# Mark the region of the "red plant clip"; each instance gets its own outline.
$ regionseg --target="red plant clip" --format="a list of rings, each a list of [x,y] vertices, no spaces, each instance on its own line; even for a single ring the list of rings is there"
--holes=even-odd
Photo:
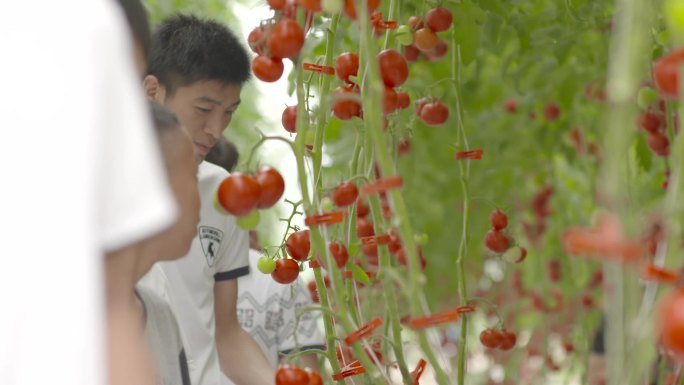
[[[416,367],[410,374],[413,381],[413,385],[419,385],[419,380],[422,375],[427,363],[424,359],[421,358]]]
[[[370,195],[386,191],[390,189],[402,187],[403,185],[403,178],[400,176],[395,176],[391,177],[377,179],[375,182],[364,185],[363,191],[365,195]]]
[[[366,371],[365,369],[357,359],[346,366],[342,368],[340,372],[332,375],[333,380],[340,381],[348,377],[356,375],[365,373]]]
[[[359,340],[367,337],[371,335],[375,329],[382,325],[382,321],[380,318],[376,317],[368,323],[364,325],[355,331],[351,333],[345,338],[345,342],[347,345],[351,345]]]
[[[303,65],[303,69],[309,71],[310,71],[321,74],[334,75],[335,71],[334,67],[315,64],[313,63],[304,63]]]
[[[305,219],[305,224],[308,226],[314,226],[322,224],[327,225],[335,224],[343,222],[345,212],[341,211],[333,211],[330,212],[312,216]]]
[[[446,323],[457,321],[461,314],[475,311],[474,305],[465,305],[456,308],[420,317],[413,318],[413,316],[406,321],[407,326],[413,329],[422,329]]]
[[[363,245],[369,245],[388,244],[392,241],[390,235],[384,234],[383,235],[379,235],[362,237],[360,239]]]
[[[310,260],[308,264],[309,268],[320,268],[321,266],[320,262],[317,260]]]
[[[382,16],[383,16],[381,12],[375,12],[375,13],[371,15],[370,20],[371,24],[377,29],[396,29],[398,25],[399,24],[395,21],[390,21],[392,20],[384,21],[382,20]]]
[[[460,151],[455,154],[455,159],[458,160],[465,159],[469,159],[478,160],[482,158],[483,154],[483,149],[474,149],[476,150]]]
[[[651,263],[647,263],[641,272],[641,277],[646,280],[650,280],[655,281],[661,283],[671,283],[673,284],[679,282],[680,276],[677,272],[656,266]]]

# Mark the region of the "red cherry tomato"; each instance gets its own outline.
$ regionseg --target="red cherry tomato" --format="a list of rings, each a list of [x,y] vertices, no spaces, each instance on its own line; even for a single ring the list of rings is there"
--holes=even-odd
[[[364,218],[358,218],[357,223],[357,235],[359,238],[364,237],[371,236],[375,235],[373,224],[371,221]]]
[[[331,242],[328,246],[329,251],[336,262],[338,268],[343,268],[346,264],[349,258],[349,254],[345,245],[337,242]]]
[[[412,63],[416,61],[422,52],[413,44],[410,45],[404,47],[404,56],[406,60],[408,63]]]
[[[512,349],[515,345],[517,341],[517,338],[515,333],[507,331],[502,331],[502,340],[499,349],[504,350],[508,350]]]
[[[439,6],[428,11],[425,16],[425,22],[430,29],[435,32],[442,32],[448,30],[451,25],[453,20],[452,13],[447,9],[443,7]]]
[[[489,219],[493,229],[498,231],[503,229],[507,227],[508,222],[508,218],[505,212],[497,209],[491,213]]]
[[[659,131],[664,124],[664,122],[661,116],[651,111],[646,111],[639,115],[637,119],[637,126],[643,130],[650,133],[655,133]]]
[[[312,12],[320,12],[322,11],[321,0],[297,0],[298,3],[308,10]]]
[[[414,16],[410,16],[407,22],[407,24],[410,28],[410,29],[415,31],[416,30],[424,27],[424,23],[421,19],[420,17],[413,15]]]
[[[428,52],[434,49],[437,45],[439,40],[437,35],[431,29],[427,28],[421,28],[414,33],[414,44],[419,50],[424,52]]]
[[[389,114],[395,111],[398,107],[398,96],[396,92],[392,88],[385,86],[383,94],[383,111],[385,114]]]
[[[670,154],[669,143],[669,139],[663,134],[659,132],[651,133],[648,135],[648,139],[647,143],[652,152],[657,155],[662,157],[666,157]]]
[[[293,133],[296,133],[296,129],[297,111],[298,105],[290,106],[285,108],[282,114],[281,120],[282,124],[286,131]]]
[[[360,116],[362,108],[361,104],[358,99],[358,92],[349,87],[339,87],[332,92],[333,101],[332,112],[339,120],[348,120],[355,116]]]
[[[322,378],[318,372],[309,368],[306,369],[306,370],[309,376],[309,381],[308,385],[324,385]]]
[[[218,191],[218,200],[223,209],[229,213],[236,216],[244,216],[248,214],[257,207],[260,198],[261,192],[258,182],[251,176],[236,172],[226,178],[220,185]]]
[[[265,47],[265,33],[267,33],[267,28],[263,26],[258,26],[252,30],[248,36],[248,44],[251,50],[259,55],[263,54],[264,45]]]
[[[408,79],[408,66],[406,58],[397,51],[393,49],[386,49],[379,53],[378,56],[379,66],[381,75],[386,86],[391,87],[397,87],[403,84]]]
[[[503,336],[498,330],[494,329],[488,329],[483,330],[480,334],[480,341],[483,346],[494,349],[499,347],[503,341]]]
[[[439,101],[435,101],[424,104],[420,109],[420,113],[418,116],[419,118],[429,125],[440,125],[446,122],[449,116],[449,110],[444,104]]]
[[[268,3],[272,10],[281,10],[285,7],[286,1],[287,0],[267,0]]]
[[[439,40],[435,48],[425,54],[430,61],[436,61],[444,57],[448,51],[448,44],[443,40]]]
[[[358,188],[354,183],[349,181],[345,181],[336,188],[333,192],[331,197],[335,205],[339,207],[345,207],[353,204],[356,200],[359,194]]]
[[[363,200],[364,199],[358,198],[356,202],[357,208],[357,217],[362,218],[360,217],[364,217],[369,214],[370,210],[370,209],[369,205]]]
[[[335,64],[335,71],[338,78],[347,84],[352,83],[349,77],[352,76],[356,77],[358,75],[359,63],[359,58],[357,54],[349,52],[341,53],[336,59]]]
[[[659,92],[664,96],[671,99],[677,99],[679,92],[679,70],[680,64],[684,58],[684,48],[680,48],[669,53],[663,56],[657,60],[653,67],[653,74],[655,85]]]
[[[309,374],[304,370],[300,368],[288,365],[282,365],[276,372],[276,377],[275,379],[276,385],[309,385],[310,379]]]
[[[304,43],[304,32],[297,22],[295,20],[288,18],[283,18],[274,25],[267,39],[267,46],[271,55],[280,58],[288,58],[293,59],[298,55]]]
[[[305,261],[308,257],[310,249],[310,234],[309,230],[302,230],[291,234],[286,241],[286,248],[289,255],[293,258],[299,261]]]
[[[517,110],[517,104],[516,100],[512,99],[510,99],[504,102],[504,108],[507,112],[511,113],[515,113]]]
[[[400,109],[404,109],[409,107],[410,105],[410,97],[408,93],[406,92],[398,92],[396,93],[397,97],[397,108]]]
[[[506,251],[510,246],[510,239],[504,234],[499,231],[494,230],[490,230],[485,237],[485,244],[488,249],[496,253],[502,253]]]
[[[256,173],[255,178],[260,187],[261,193],[257,208],[262,209],[272,207],[280,198],[283,194],[285,187],[285,183],[283,178],[279,172],[273,168],[269,167],[264,167]]]
[[[282,60],[278,58],[270,58],[266,56],[259,55],[253,60],[251,65],[252,71],[257,78],[265,82],[274,82],[280,79],[284,71],[284,66]]]
[[[546,120],[550,121],[554,121],[558,119],[560,115],[560,107],[554,102],[549,102],[545,107],[543,112],[546,119]]]
[[[658,312],[656,320],[657,324],[657,329],[660,333],[663,346],[671,350],[678,355],[684,354],[684,288],[677,288],[665,297],[658,307]]]
[[[287,258],[284,258],[276,260],[276,266],[275,270],[271,274],[272,278],[277,282],[283,284],[288,284],[293,282],[297,279],[299,272],[299,266],[295,260]]]

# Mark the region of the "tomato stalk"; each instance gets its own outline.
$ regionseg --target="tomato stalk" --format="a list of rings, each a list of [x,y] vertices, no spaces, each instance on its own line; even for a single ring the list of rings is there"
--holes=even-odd
[[[363,77],[362,98],[364,114],[364,121],[367,132],[366,139],[366,163],[370,162],[372,153],[384,178],[395,174],[391,157],[382,131],[383,123],[383,114],[380,104],[383,88],[376,59],[376,51],[372,37],[368,14],[365,4],[361,4],[356,8],[360,10],[359,21],[361,28],[361,51],[366,59],[366,70]],[[409,268],[410,306],[412,314],[422,314],[421,306],[422,292],[420,285],[425,278],[422,274],[411,224],[406,206],[400,191],[394,189],[388,192],[394,204],[394,210],[399,224],[398,230],[403,241]],[[422,349],[435,372],[439,383],[444,385],[449,383],[448,377],[435,355],[424,331],[418,331],[417,335]],[[379,246],[380,260],[380,273],[383,277],[383,270],[390,268],[389,257],[386,253],[386,246]],[[375,219],[380,217],[378,197],[372,197],[371,202],[371,209]],[[405,376],[402,369],[405,383],[412,383],[411,379]],[[395,338],[400,337],[400,333],[393,333]],[[391,287],[385,291],[393,294]],[[403,353],[398,353],[397,358],[403,357]],[[392,329],[400,332],[400,326]],[[396,301],[387,300],[396,306]],[[401,345],[394,343],[400,350]],[[382,277],[384,283],[388,278]]]
[[[463,204],[462,233],[456,261],[459,300],[462,305],[468,303],[465,268],[464,261],[467,257],[468,250],[467,246],[468,242],[468,223],[470,208],[470,203],[468,183],[470,171],[470,160],[458,162],[460,173],[460,180],[463,196]],[[457,124],[459,135],[459,148],[465,150],[469,149],[465,127],[463,121],[463,102],[462,97],[460,71],[461,67],[460,46],[457,42],[454,28],[451,29],[451,45],[452,71],[453,87],[456,95],[457,111]],[[459,342],[458,367],[458,384],[463,385],[465,382],[467,337],[468,317],[464,314],[461,318],[461,330]]]
[[[629,188],[630,162],[624,160],[629,151],[633,136],[632,130],[624,130],[632,123],[634,105],[633,98],[638,88],[640,74],[647,49],[646,32],[650,29],[647,22],[651,3],[641,0],[617,0],[615,32],[611,39],[611,46],[608,76],[608,95],[611,107],[606,114],[607,133],[604,139],[605,155],[601,176],[603,199],[609,209],[624,219],[630,216],[629,208],[637,205],[630,203]],[[640,384],[643,380],[654,354],[654,343],[649,320],[637,317],[641,288],[635,271],[622,265],[606,262],[604,266],[606,287],[611,287],[611,292],[607,293],[606,308],[607,312],[606,333],[607,341],[608,381],[609,385],[626,384]]]

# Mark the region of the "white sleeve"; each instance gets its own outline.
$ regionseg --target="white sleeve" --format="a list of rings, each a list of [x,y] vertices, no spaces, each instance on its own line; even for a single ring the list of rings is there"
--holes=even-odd
[[[215,280],[220,281],[234,279],[249,274],[249,236],[248,232],[238,227],[235,222],[235,217],[231,216],[226,216],[226,227],[227,238],[222,244],[216,266]]]
[[[318,349],[325,350],[324,340],[318,326],[318,321],[320,312],[314,312],[310,311],[302,314],[297,325],[296,319],[296,311],[301,308],[312,306],[312,301],[307,288],[301,279],[297,279],[293,285],[282,285],[281,297],[282,321],[277,335],[278,339],[278,353],[287,354],[296,349],[303,350]],[[295,339],[295,325],[297,326],[296,335]]]
[[[166,174],[162,164],[158,142],[153,130],[150,112],[147,103],[144,99],[141,81],[136,80],[136,74],[132,60],[103,60],[103,63],[114,63],[101,77],[108,80],[100,85],[105,108],[102,112],[104,125],[98,129],[103,133],[104,146],[100,158],[101,163],[99,179],[101,205],[100,218],[102,237],[100,241],[106,251],[117,249],[153,235],[171,224],[176,215],[176,206],[168,186]],[[131,53],[130,42],[122,38],[112,42],[103,53],[115,57],[130,57]]]

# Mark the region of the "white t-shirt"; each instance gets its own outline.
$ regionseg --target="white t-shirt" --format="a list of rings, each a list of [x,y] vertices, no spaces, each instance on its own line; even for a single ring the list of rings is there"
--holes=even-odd
[[[189,373],[186,356],[176,319],[168,303],[151,289],[139,285],[135,291],[137,296],[143,304],[145,319],[145,338],[153,354],[158,382],[161,385],[190,385]]]
[[[104,356],[104,293],[103,260],[104,250],[112,250],[163,229],[174,219],[175,205],[167,185],[140,85],[136,78],[125,23],[117,5],[110,0],[6,1],[0,13],[0,85],[0,119],[3,129],[0,144],[0,173],[4,181],[0,203],[0,304],[0,385],[62,384],[81,385],[101,385],[105,383]]]
[[[250,274],[238,279],[239,295],[237,305],[238,320],[243,328],[252,335],[263,351],[273,367],[277,367],[279,359],[279,354],[286,354],[294,350],[325,349],[324,341],[317,324],[318,317],[316,312],[304,312],[300,318],[295,339],[296,310],[303,307],[312,306],[311,295],[300,278],[291,285],[285,285],[275,282],[270,275],[261,273],[256,266],[260,257],[259,252],[250,249]]]
[[[199,167],[198,179],[201,202],[201,211],[198,235],[193,241],[189,254],[179,260],[157,263],[140,283],[153,289],[164,298],[168,300],[177,318],[182,335],[193,385],[218,385],[222,379],[215,340],[214,287],[216,281],[235,279],[241,276],[249,274],[248,257],[248,233],[236,226],[234,217],[220,213],[214,208],[213,197],[220,184],[229,174],[223,168],[207,162],[202,162]]]

